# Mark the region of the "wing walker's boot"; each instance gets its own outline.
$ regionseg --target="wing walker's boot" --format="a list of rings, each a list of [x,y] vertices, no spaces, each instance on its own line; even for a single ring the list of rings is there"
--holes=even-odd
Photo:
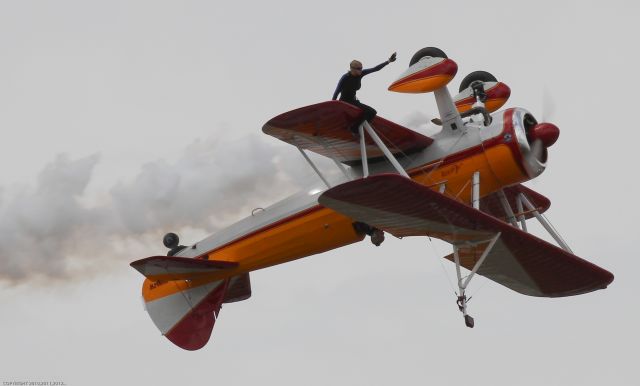
[[[380,246],[384,240],[385,238],[384,233],[381,229],[374,228],[374,229],[371,235],[371,242],[376,246]]]
[[[384,232],[381,230],[362,222],[354,222],[353,226],[356,232],[369,235],[371,238],[371,242],[376,246],[380,246],[385,239]]]

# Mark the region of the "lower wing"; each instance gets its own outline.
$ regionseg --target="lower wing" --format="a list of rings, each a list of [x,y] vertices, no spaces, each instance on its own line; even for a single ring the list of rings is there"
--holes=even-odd
[[[349,182],[332,188],[321,195],[318,201],[323,205],[357,220],[379,228],[399,237],[424,235],[438,238],[457,246],[460,254],[461,265],[468,269],[472,268],[484,250],[484,244],[500,232],[500,237],[484,260],[477,273],[520,293],[533,296],[554,297],[577,295],[605,288],[613,281],[613,274],[560,248],[463,203],[456,201],[411,180],[395,174],[382,174]]]

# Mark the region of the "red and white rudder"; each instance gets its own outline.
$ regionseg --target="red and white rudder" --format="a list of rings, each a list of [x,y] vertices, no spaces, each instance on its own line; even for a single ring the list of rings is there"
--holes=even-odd
[[[223,303],[245,300],[252,295],[248,273],[222,279],[210,280],[206,275],[222,270],[229,270],[237,265],[233,263],[218,262],[205,260],[161,256],[138,260],[130,265],[148,277],[143,284],[142,293],[146,309],[157,328],[173,343],[186,350],[196,350],[202,348],[209,340]]]

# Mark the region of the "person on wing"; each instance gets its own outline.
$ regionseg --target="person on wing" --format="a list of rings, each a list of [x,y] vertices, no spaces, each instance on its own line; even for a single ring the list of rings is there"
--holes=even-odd
[[[340,94],[340,100],[360,108],[363,112],[360,120],[349,129],[355,134],[358,133],[358,128],[365,120],[369,122],[376,116],[377,111],[371,107],[360,102],[356,97],[356,93],[361,87],[361,78],[369,74],[380,70],[390,63],[396,61],[396,53],[394,52],[388,60],[372,68],[364,69],[362,63],[357,60],[353,60],[350,64],[350,70],[341,77],[333,95],[332,100],[336,100]]]

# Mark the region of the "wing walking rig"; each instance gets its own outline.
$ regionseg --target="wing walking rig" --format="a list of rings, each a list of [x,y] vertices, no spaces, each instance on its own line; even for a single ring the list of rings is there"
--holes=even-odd
[[[206,345],[223,304],[248,299],[251,295],[249,272],[323,252],[361,241],[369,234],[376,245],[381,244],[385,232],[397,237],[430,236],[452,244],[453,253],[443,257],[455,263],[457,278],[457,304],[468,327],[474,327],[474,320],[467,312],[468,301],[465,291],[475,274],[480,275],[522,294],[541,297],[560,297],[578,295],[605,288],[613,281],[612,273],[576,256],[543,214],[551,206],[548,199],[520,184],[541,175],[547,165],[549,148],[559,137],[559,129],[551,123],[539,123],[529,111],[521,108],[500,109],[510,96],[510,88],[485,71],[475,71],[463,79],[458,95],[452,99],[447,86],[457,72],[457,64],[437,48],[429,47],[416,52],[408,69],[388,88],[392,92],[434,94],[440,117],[432,121],[442,126],[441,131],[430,138],[380,117],[361,125],[356,137],[348,130],[358,119],[362,112],[356,107],[336,100],[304,107],[278,115],[264,124],[263,132],[295,146],[317,174],[322,185],[315,186],[262,210],[188,247],[178,246],[178,237],[172,233],[165,236],[165,245],[171,249],[169,256],[155,256],[132,262],[132,266],[146,277],[142,290],[147,311],[162,334],[181,348],[194,351]],[[313,152],[332,159],[341,173],[337,182],[330,182],[306,153]],[[559,245],[554,245],[527,232],[527,220],[536,218]],[[463,268],[470,272],[463,277]]]

